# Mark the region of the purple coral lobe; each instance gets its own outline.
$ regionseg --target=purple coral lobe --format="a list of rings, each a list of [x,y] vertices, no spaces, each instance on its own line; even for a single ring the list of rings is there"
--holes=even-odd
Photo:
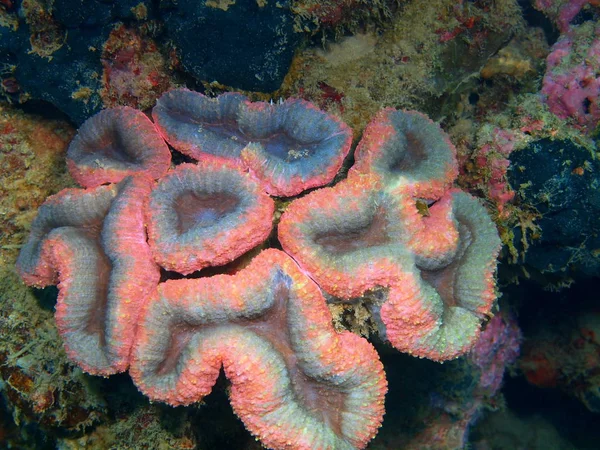
[[[22,278],[27,284],[40,287],[56,284],[57,276],[55,268],[41,260],[43,246],[49,234],[55,229],[66,227],[71,227],[88,229],[92,234],[97,233],[116,193],[115,185],[86,190],[68,189],[48,198],[39,209],[38,213],[31,226],[31,231],[28,239],[22,248],[16,263],[17,270]]]
[[[401,312],[407,306],[397,301],[397,311],[393,307],[393,302],[385,303],[381,309],[381,318],[386,326],[388,335],[396,348],[435,360],[444,360],[457,357],[472,348],[479,335],[482,321],[490,311],[496,297],[494,279],[496,260],[500,247],[500,241],[496,229],[484,208],[477,199],[461,191],[453,190],[446,195],[451,196],[453,220],[458,231],[457,247],[453,252],[453,257],[449,259],[441,258],[440,261],[446,260],[443,266],[436,264],[427,269],[427,262],[422,260],[418,267],[421,280],[421,290],[425,293],[423,313],[431,314],[434,325],[417,339],[411,329],[410,319],[406,321],[407,314]],[[435,230],[429,229],[428,235]],[[410,346],[406,346],[405,342],[410,342]]]
[[[153,112],[154,119],[166,140],[176,149],[195,159],[222,158],[240,162],[259,179],[268,193],[278,196],[293,196],[309,188],[323,185],[331,181],[341,166],[350,148],[352,133],[349,127],[337,119],[321,111],[309,102],[293,99],[281,103],[273,104],[262,102],[252,103],[240,94],[227,93],[211,99],[201,94],[184,89],[178,89],[167,93],[160,98]]]
[[[86,187],[94,187],[105,183],[118,182],[128,175],[144,173],[155,179],[164,175],[170,166],[171,156],[168,148],[153,124],[142,112],[129,107],[117,107],[101,111],[83,124],[68,148],[67,163],[70,173],[79,184]]]
[[[216,98],[210,98],[200,93],[181,88],[169,91],[159,98],[152,112],[153,119],[165,140],[177,150],[196,160],[201,159],[203,155],[211,155],[228,159],[233,159],[239,157],[241,151],[247,143],[237,125],[237,114],[241,103],[247,100],[245,96],[235,93],[229,93],[223,94]]]
[[[383,110],[370,122],[356,151],[356,163],[350,171],[350,175],[372,172],[381,177],[387,190],[404,192],[412,196],[434,200],[440,197],[451,185],[457,175],[456,150],[446,134],[442,131],[440,127],[426,116],[416,111],[402,111],[389,108]]]
[[[255,181],[232,163],[205,160],[196,164],[183,164],[158,182],[151,194],[146,211],[148,226],[149,242],[156,260],[164,268],[186,274],[208,266],[221,265],[231,261],[265,240],[270,232],[274,203]]]

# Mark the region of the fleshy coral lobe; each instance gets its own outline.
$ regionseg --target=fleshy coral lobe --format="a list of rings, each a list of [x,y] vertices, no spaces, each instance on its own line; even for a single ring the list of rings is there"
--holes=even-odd
[[[231,261],[265,241],[271,231],[271,220],[274,210],[274,201],[262,190],[260,185],[231,162],[223,161],[202,160],[195,164],[182,164],[159,181],[150,196],[146,209],[149,242],[156,260],[164,268],[186,274],[211,266],[222,265]]]
[[[87,120],[81,127],[69,147],[67,154],[67,165],[72,176],[81,186],[94,187],[102,184],[120,181],[126,176],[144,172],[153,178],[158,178],[164,175],[169,168],[171,160],[170,152],[153,124],[142,112],[129,107],[117,107],[104,110]]]
[[[278,250],[266,250],[254,259],[249,266],[233,276],[220,275],[205,279],[168,281],[160,286],[143,313],[130,373],[139,388],[149,396],[176,405],[197,402],[210,392],[222,367],[232,384],[230,395],[233,408],[249,429],[266,445],[273,448],[324,449],[363,448],[375,433],[381,422],[386,384],[382,367],[373,348],[364,340],[348,332],[337,334],[331,324],[331,317],[318,287],[304,275],[288,256]]]
[[[452,185],[458,173],[456,158],[456,149],[447,136],[436,123],[423,114],[416,111],[401,111],[390,108],[386,108],[377,114],[365,130],[363,137],[356,150],[356,163],[352,168],[349,175],[356,173],[372,173],[381,177],[386,189],[392,191],[430,200],[437,200]]]
[[[352,142],[352,133],[349,127],[338,119],[323,112],[309,102],[296,99],[291,99],[275,104],[260,102],[253,103],[240,94],[228,93],[212,98],[184,89],[177,89],[162,96],[153,111],[153,117],[165,139],[179,151],[197,160],[209,158],[226,159],[235,161],[259,179],[265,190],[271,195],[286,197],[296,195],[307,189],[324,185],[331,181],[340,168]]]
[[[145,196],[149,193],[150,181],[144,177],[126,179],[119,184],[87,189],[68,189],[48,199],[41,208],[32,226],[32,232],[17,261],[17,269],[24,280],[30,285],[43,286],[59,283],[59,295],[56,311],[57,324],[69,357],[89,373],[106,375],[126,370],[129,364],[129,354],[133,340],[140,306],[144,303],[150,290],[159,280],[158,268],[152,260],[145,234],[142,207]]]

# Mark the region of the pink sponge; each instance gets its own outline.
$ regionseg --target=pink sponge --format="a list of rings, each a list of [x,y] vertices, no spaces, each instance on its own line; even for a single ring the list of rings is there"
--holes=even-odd
[[[590,21],[578,26],[574,26],[555,43],[547,59],[547,69],[543,81],[541,93],[550,110],[559,117],[563,119],[570,119],[574,125],[587,132],[593,132],[596,128],[600,119],[600,53],[600,27]]]

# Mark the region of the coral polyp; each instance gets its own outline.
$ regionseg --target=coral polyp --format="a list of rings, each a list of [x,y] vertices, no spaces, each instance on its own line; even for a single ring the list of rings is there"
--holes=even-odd
[[[209,98],[201,94],[184,89],[179,89],[163,94],[153,111],[153,117],[166,140],[176,149],[197,160],[209,158],[228,159],[240,163],[258,178],[268,193],[275,196],[294,196],[307,189],[324,185],[331,181],[340,168],[350,148],[352,137],[351,129],[339,120],[321,111],[309,102],[291,99],[281,103],[271,104],[264,102],[253,103],[240,94],[227,93],[215,98]]]
[[[69,147],[67,155],[67,162],[70,173],[79,184],[86,187],[94,187],[102,184],[121,181],[125,176],[144,173],[156,179],[164,175],[170,166],[171,156],[169,151],[154,125],[142,112],[129,107],[116,107],[102,111],[85,122],[81,127]]]

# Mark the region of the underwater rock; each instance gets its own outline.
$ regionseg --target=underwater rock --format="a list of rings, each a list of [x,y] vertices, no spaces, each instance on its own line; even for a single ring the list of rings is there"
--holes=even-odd
[[[164,11],[166,29],[176,47],[185,70],[199,80],[214,81],[240,89],[270,92],[278,89],[288,71],[296,47],[302,35],[293,30],[293,18],[289,1],[272,2],[249,0],[240,0],[233,2],[179,0]]]
[[[295,49],[304,35],[293,30],[294,17],[287,2],[259,2],[248,0],[233,2],[198,2],[192,1],[162,2],[157,10],[152,2],[118,2],[61,0],[47,4],[25,1],[20,7],[1,12],[6,15],[0,24],[0,64],[10,68],[10,72],[0,72],[1,80],[9,79],[12,84],[3,94],[20,103],[33,99],[49,102],[78,125],[105,106],[116,106],[115,99],[121,104],[138,107],[148,103],[144,98],[146,91],[151,92],[151,101],[171,84],[167,74],[173,69],[183,69],[201,82],[215,82],[241,89],[270,92],[278,89],[289,69]],[[122,49],[115,40],[121,39],[127,49],[128,31],[115,33],[123,24],[144,43],[128,51],[106,52],[106,47]],[[159,49],[154,40],[159,35],[162,42],[170,42],[175,48],[164,45]],[[137,81],[127,83],[117,71],[129,73],[128,78]],[[165,62],[166,54],[171,58],[169,68]],[[18,88],[19,96],[10,91]],[[133,68],[132,61],[139,63]]]
[[[545,275],[555,282],[568,282],[572,279],[592,277],[600,275],[600,261],[597,256],[597,250],[600,246],[600,183],[597,176],[600,166],[597,160],[587,149],[580,147],[569,141],[554,141],[550,139],[540,139],[530,144],[522,150],[514,152],[510,155],[511,164],[508,174],[509,183],[517,193],[520,202],[538,211],[541,216],[535,223],[542,229],[540,238],[531,242],[527,251],[527,255],[523,264],[528,271]],[[522,248],[520,231],[516,228],[514,243],[518,248]]]

